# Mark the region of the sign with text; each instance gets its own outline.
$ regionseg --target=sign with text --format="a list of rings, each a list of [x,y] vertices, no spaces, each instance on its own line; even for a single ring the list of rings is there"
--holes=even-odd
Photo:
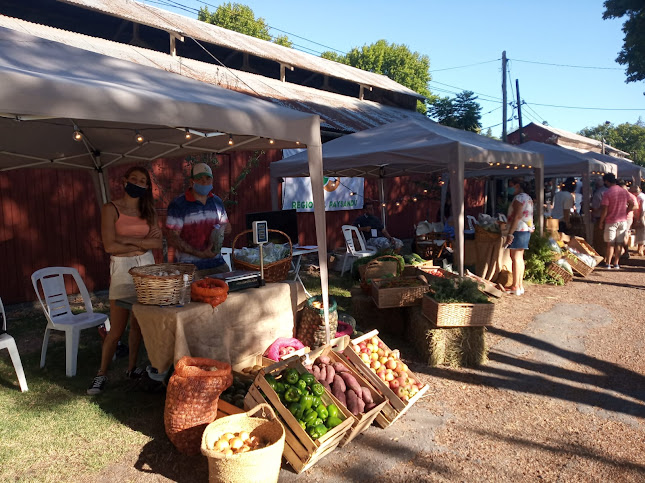
[[[339,178],[333,177],[323,177],[324,187],[325,211],[351,210],[363,208],[364,178],[357,178],[343,177]],[[314,212],[314,206],[310,178],[285,178],[282,191],[283,195],[283,205],[282,209],[295,209],[299,212]]]

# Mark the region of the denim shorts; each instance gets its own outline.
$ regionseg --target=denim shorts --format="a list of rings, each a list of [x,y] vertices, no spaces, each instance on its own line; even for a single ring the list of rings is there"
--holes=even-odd
[[[509,247],[507,248],[512,249],[520,249],[524,250],[528,249],[529,240],[532,232],[526,231],[515,231],[513,234],[513,240]]]

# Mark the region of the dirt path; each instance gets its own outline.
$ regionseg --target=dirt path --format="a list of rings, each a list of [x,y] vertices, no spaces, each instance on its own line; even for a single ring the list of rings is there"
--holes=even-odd
[[[335,452],[302,475],[295,475],[287,465],[282,468],[281,481],[491,481],[645,481],[645,335],[645,258],[633,259],[619,271],[596,271],[584,280],[578,277],[565,287],[532,286],[523,297],[507,296],[496,305],[496,326],[489,332],[490,363],[478,369],[432,368],[409,360],[409,364],[431,387],[429,393],[399,421],[386,430],[373,427],[345,448]],[[133,467],[138,455],[133,455],[103,472],[101,479],[127,481],[207,481],[207,472],[204,460],[186,459],[175,453],[159,456],[153,474]]]

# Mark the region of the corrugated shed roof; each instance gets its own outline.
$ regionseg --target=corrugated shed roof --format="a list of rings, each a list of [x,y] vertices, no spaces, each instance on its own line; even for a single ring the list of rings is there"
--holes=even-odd
[[[373,73],[335,62],[310,54],[226,29],[178,14],[130,0],[57,0],[62,2],[101,12],[152,27],[174,32],[180,32],[182,35],[285,64],[310,71],[357,83],[371,86],[423,99],[421,95],[383,75]]]
[[[28,33],[38,37],[140,64],[161,69],[229,89],[262,98],[289,108],[319,115],[322,122],[321,127],[330,130],[345,132],[359,131],[399,120],[424,116],[413,111],[394,107],[385,106],[377,103],[283,82],[258,75],[234,70],[208,63],[173,56],[155,51],[41,25],[10,17],[0,15],[0,26]]]
[[[531,123],[532,124],[539,128],[550,132],[562,138],[582,143],[602,149],[603,143],[600,141],[567,131],[547,125]],[[626,156],[630,154],[618,149],[605,144],[605,151],[609,151]]]

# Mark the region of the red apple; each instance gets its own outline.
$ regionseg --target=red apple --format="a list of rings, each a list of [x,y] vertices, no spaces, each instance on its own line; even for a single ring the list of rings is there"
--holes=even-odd
[[[396,392],[397,390],[400,386],[399,380],[398,379],[394,379],[390,381],[389,382],[390,389],[391,389]]]
[[[394,375],[390,372],[391,373],[386,373],[385,380],[387,381],[391,381],[395,379]]]
[[[390,359],[386,364],[386,366],[387,368],[392,370],[396,369],[396,363],[395,361]]]
[[[397,361],[397,365],[396,368],[397,372],[402,372],[404,371],[403,364],[401,361]]]
[[[377,344],[380,349],[384,349],[385,348],[385,344],[381,341],[378,341],[378,344]]]
[[[360,348],[362,349],[366,347],[366,343],[364,342],[360,342],[359,345]]]
[[[402,387],[399,387],[396,392],[397,396],[403,400],[408,400],[409,398],[409,391],[406,389]]]
[[[380,369],[381,365],[379,361],[378,360],[374,360],[370,362],[370,367],[376,370]]]
[[[399,386],[407,386],[406,382],[406,378],[400,377],[400,376],[395,379],[397,381],[398,381]]]
[[[380,342],[378,337],[376,336],[375,336],[371,338],[371,343],[378,346],[379,342]]]
[[[386,375],[386,371],[381,368],[382,369],[378,370],[377,375],[381,380],[385,381]]]
[[[385,353],[383,349],[380,348],[376,351],[379,357],[383,357]]]

